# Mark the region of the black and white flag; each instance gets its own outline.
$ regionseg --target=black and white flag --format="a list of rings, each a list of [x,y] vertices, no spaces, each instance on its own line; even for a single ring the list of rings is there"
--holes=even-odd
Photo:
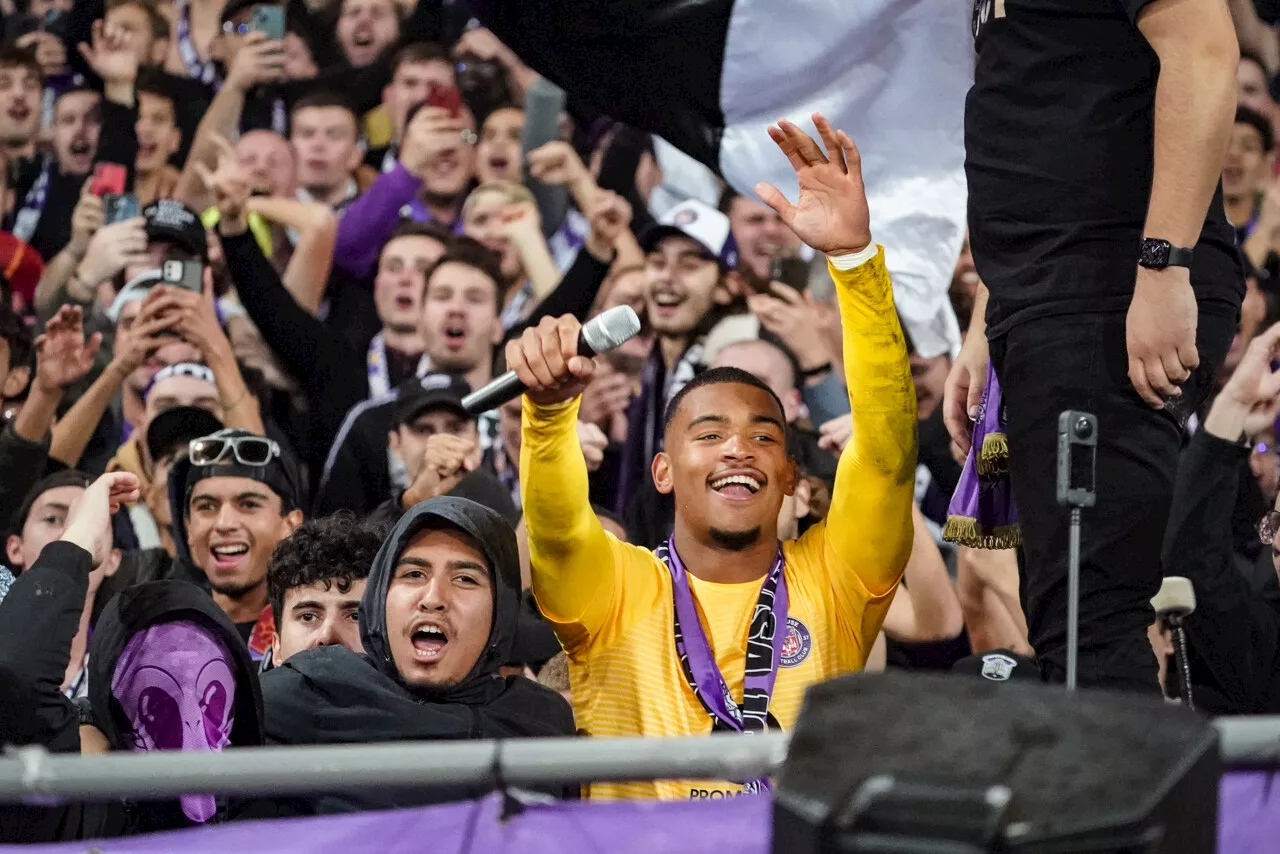
[[[964,232],[965,202],[963,127],[964,96],[973,79],[972,4],[963,0],[472,0],[478,17],[528,64],[561,87],[613,117],[656,134],[720,173],[737,191],[753,196],[753,184],[763,179],[783,189],[794,186],[794,172],[766,134],[766,127],[783,116],[809,128],[808,115],[819,111],[852,136],[861,150],[875,238],[885,245],[899,310],[921,355],[934,355],[959,347],[959,332],[947,295]]]

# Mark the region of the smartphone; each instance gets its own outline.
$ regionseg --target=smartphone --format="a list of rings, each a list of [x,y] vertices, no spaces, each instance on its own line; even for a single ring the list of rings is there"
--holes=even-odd
[[[462,102],[460,90],[456,87],[432,82],[429,86],[424,105],[447,110],[451,116],[456,118],[460,113]]]
[[[777,257],[772,260],[770,277],[772,281],[776,281],[803,292],[807,287],[810,272],[809,263],[798,257]]]
[[[260,5],[254,7],[250,27],[251,31],[260,31],[267,35],[268,40],[275,41],[282,40],[285,34],[285,11],[282,5]]]
[[[131,194],[108,193],[103,195],[104,224],[109,225],[140,216],[140,209],[137,197]]]
[[[203,265],[196,261],[165,260],[161,269],[161,279],[162,283],[179,287],[198,293],[203,293]]]
[[[124,194],[127,175],[126,167],[116,163],[102,162],[95,165],[91,187],[91,192],[100,197],[104,197],[109,194]]]

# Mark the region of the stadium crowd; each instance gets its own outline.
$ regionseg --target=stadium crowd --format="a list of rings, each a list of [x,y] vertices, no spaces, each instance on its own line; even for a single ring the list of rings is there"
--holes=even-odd
[[[897,319],[884,248],[876,246],[855,139],[815,114],[811,128],[780,120],[768,133],[793,166],[799,188],[759,186],[754,195],[681,196],[649,135],[598,113],[538,74],[457,4],[409,0],[27,0],[0,0],[5,29],[0,54],[0,392],[5,426],[0,434],[0,742],[74,753],[534,736],[685,735],[792,727],[808,685],[859,669],[953,670],[991,679],[1053,677],[1034,657],[1016,548],[957,545],[942,537],[966,461],[945,424],[944,390],[956,354],[919,354]],[[1194,579],[1198,608],[1187,624],[1195,706],[1214,713],[1280,713],[1279,511],[1280,205],[1273,87],[1280,42],[1246,4],[1231,3],[1240,37],[1239,102],[1221,175],[1222,200],[1245,262],[1247,289],[1225,363],[1187,425],[1165,542],[1164,573]],[[0,806],[0,839],[16,842],[98,838],[229,820],[394,807],[473,797],[476,791],[340,790],[307,798],[237,799],[188,794],[175,802]],[[767,789],[770,782],[673,780],[552,789],[557,798],[721,797]],[[640,334],[591,360],[577,351],[581,325],[620,305],[642,318]],[[967,245],[956,264],[950,299],[962,330],[987,298]],[[486,412],[469,412],[462,399],[512,369],[530,392]],[[1183,698],[1168,630],[1152,615],[1149,638],[1166,698]]]

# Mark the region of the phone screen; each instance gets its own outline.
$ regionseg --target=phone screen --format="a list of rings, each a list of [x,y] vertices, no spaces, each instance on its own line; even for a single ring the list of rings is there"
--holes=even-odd
[[[251,26],[253,30],[265,33],[269,40],[276,41],[282,40],[285,34],[285,12],[283,7],[275,5],[261,5],[254,8]]]

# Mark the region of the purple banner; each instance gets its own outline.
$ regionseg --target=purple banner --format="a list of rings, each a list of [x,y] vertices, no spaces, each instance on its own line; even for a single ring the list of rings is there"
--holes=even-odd
[[[92,843],[97,854],[220,854],[230,851],[282,854],[348,854],[353,851],[405,852],[425,850],[463,854],[571,854],[606,851],[610,854],[721,854],[728,849],[746,854],[769,854],[771,815],[768,797],[743,797],[713,802],[565,803],[532,807],[503,823],[499,797],[493,796],[478,802],[397,811],[234,824]],[[1238,773],[1225,776],[1220,789],[1219,851],[1231,854],[1275,854],[1280,836],[1280,785],[1267,773]],[[85,842],[35,846],[0,846],[0,854],[84,854]]]

